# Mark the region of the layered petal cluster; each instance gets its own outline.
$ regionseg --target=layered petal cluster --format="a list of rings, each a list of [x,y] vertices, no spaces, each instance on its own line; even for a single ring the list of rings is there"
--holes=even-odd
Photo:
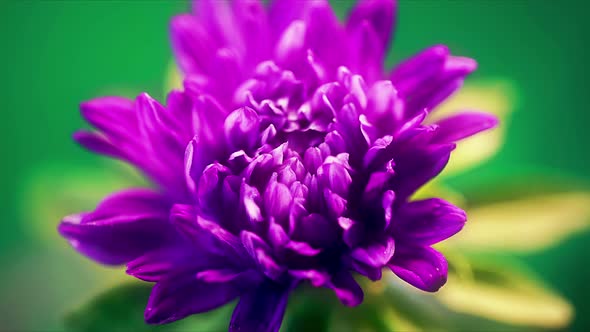
[[[239,298],[229,329],[233,331],[278,331],[290,292],[303,283],[332,289],[344,305],[355,306],[363,301],[363,291],[353,277],[356,273],[377,281],[385,269],[411,284],[425,291],[437,291],[447,280],[447,263],[442,255],[430,247],[460,231],[467,218],[462,210],[439,198],[411,201],[412,194],[444,169],[456,141],[496,125],[494,116],[468,111],[430,124],[426,116],[443,100],[461,86],[465,77],[477,67],[472,59],[452,56],[445,46],[433,46],[396,66],[390,73],[382,67],[394,23],[396,4],[391,0],[360,0],[343,25],[335,16],[327,1],[275,0],[266,9],[261,2],[250,0],[201,0],[194,3],[194,13],[174,17],[171,26],[172,45],[185,78],[183,91],[171,91],[164,106],[144,93],[134,100],[112,97],[100,98],[81,104],[82,114],[97,130],[76,132],[75,139],[91,151],[126,161],[141,170],[157,184],[157,190],[133,189],[108,196],[94,211],[65,217],[58,230],[81,253],[103,264],[126,264],[128,274],[155,284],[145,312],[147,323],[166,323],[212,309]]]

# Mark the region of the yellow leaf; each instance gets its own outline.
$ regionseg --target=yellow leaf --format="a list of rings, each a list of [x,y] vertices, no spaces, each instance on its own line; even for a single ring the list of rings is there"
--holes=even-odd
[[[170,61],[166,74],[164,90],[165,95],[171,92],[169,91],[182,89],[183,85],[183,80],[182,75],[174,61]]]
[[[445,185],[441,181],[434,179],[428,183],[420,188],[418,190],[412,197],[412,200],[419,200],[436,197],[441,197],[459,207],[464,207],[466,203],[465,197],[460,193]]]
[[[476,165],[493,156],[501,147],[507,126],[509,116],[515,106],[515,90],[508,81],[497,80],[468,84],[439,107],[429,116],[428,121],[433,122],[449,116],[459,111],[472,110],[477,110],[495,114],[501,122],[497,128],[474,136],[459,142],[457,148],[453,153],[450,161],[442,174],[451,174]]]
[[[590,224],[590,192],[570,192],[568,193],[559,193],[490,204],[467,210],[468,221],[464,229],[447,243],[467,248],[501,250],[508,250],[526,252],[540,249],[557,243],[572,234],[586,229]]]
[[[454,274],[449,272],[449,280],[436,296],[441,302],[451,309],[457,312],[479,316],[513,325],[549,328],[564,328],[569,324],[573,316],[573,308],[568,302],[533,279],[528,277],[517,269],[511,269],[508,264],[499,264],[483,265],[478,261],[470,278],[461,278]]]

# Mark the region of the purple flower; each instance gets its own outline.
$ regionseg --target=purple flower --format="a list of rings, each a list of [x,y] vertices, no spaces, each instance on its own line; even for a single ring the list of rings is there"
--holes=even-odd
[[[410,284],[425,291],[437,291],[447,280],[447,264],[443,256],[430,246],[456,234],[466,222],[465,212],[440,198],[412,201],[410,196],[444,168],[456,141],[496,125],[496,119],[483,113],[465,112],[429,125],[425,120],[429,112],[462,85],[464,78],[477,67],[472,59],[452,56],[444,45],[431,47],[386,72],[382,65],[394,24],[396,3],[392,0],[363,0],[352,10],[345,25],[338,21],[327,1],[276,0],[266,9],[259,1],[237,0],[230,2],[203,0],[194,3],[194,13],[174,17],[171,26],[172,43],[178,63],[185,75],[184,91],[171,91],[164,107],[145,93],[132,100],[114,97],[100,98],[81,104],[82,114],[98,131],[75,133],[75,140],[93,152],[124,160],[139,168],[158,185],[158,190],[134,189],[113,194],[98,205],[95,211],[65,217],[58,230],[81,253],[103,264],[126,264],[128,274],[155,284],[144,315],[148,323],[166,323],[209,310],[239,298],[229,329],[233,331],[279,331],[289,293],[301,283],[330,288],[345,306],[361,304],[364,293],[353,277],[354,272],[377,281],[385,267]]]

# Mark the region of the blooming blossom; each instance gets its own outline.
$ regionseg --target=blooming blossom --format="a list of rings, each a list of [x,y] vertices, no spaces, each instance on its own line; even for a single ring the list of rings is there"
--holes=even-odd
[[[185,76],[183,91],[171,91],[164,106],[145,93],[132,100],[115,97],[97,98],[81,105],[82,116],[98,130],[77,132],[74,139],[91,151],[126,161],[140,169],[157,184],[157,189],[129,189],[106,197],[94,211],[67,216],[58,229],[79,252],[101,263],[115,265],[126,264],[128,274],[155,284],[144,315],[147,323],[167,323],[221,306],[239,297],[229,328],[233,331],[279,331],[290,293],[302,283],[331,289],[344,305],[355,306],[363,301],[363,291],[353,277],[355,273],[379,281],[385,268],[422,291],[437,291],[447,280],[447,262],[432,246],[460,231],[466,220],[465,212],[440,198],[413,201],[410,196],[444,168],[457,141],[496,125],[495,117],[479,112],[463,112],[430,124],[426,115],[461,86],[466,76],[476,68],[475,60],[451,55],[447,47],[438,44],[386,71],[383,62],[395,21],[396,3],[392,0],[361,0],[342,25],[326,1],[274,0],[267,9],[260,1],[241,0],[229,1],[206,0],[194,2],[193,13],[176,16],[171,23],[171,39],[177,62]]]

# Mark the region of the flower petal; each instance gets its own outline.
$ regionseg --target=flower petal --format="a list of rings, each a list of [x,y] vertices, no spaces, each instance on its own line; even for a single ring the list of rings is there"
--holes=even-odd
[[[365,247],[358,247],[352,250],[351,255],[353,258],[371,267],[380,268],[385,266],[391,259],[394,255],[395,243],[393,238],[387,238],[381,241],[376,241]]]
[[[450,154],[454,148],[454,144],[447,144],[445,145],[435,146],[424,149],[412,149],[412,151],[399,156],[396,160],[396,164],[394,168],[395,174],[392,181],[394,190],[396,194],[397,201],[401,202],[415,192],[419,188],[429,181],[441,172],[449,160]]]
[[[187,14],[175,16],[170,25],[170,36],[172,44],[172,48],[179,66],[186,74],[207,74],[213,60],[214,53],[218,46],[213,38],[211,39],[202,25],[194,16]]]
[[[435,198],[424,200],[411,202],[403,206],[398,213],[394,227],[395,232],[406,241],[422,245],[431,245],[447,239],[461,230],[465,224],[467,218],[465,212],[457,207],[441,199]]]
[[[158,282],[154,287],[150,296],[145,312],[145,319],[148,324],[163,324],[172,322],[193,314],[199,313],[211,310],[227,303],[234,299],[247,290],[260,282],[260,275],[256,272],[251,270],[240,272],[236,272],[231,276],[224,277],[222,281],[218,282],[204,278],[198,278],[195,274],[187,273],[169,277]]]
[[[82,103],[80,106],[81,113],[85,120],[108,136],[118,138],[127,138],[137,133],[137,118],[135,114],[133,100],[120,97],[101,97]]]
[[[275,283],[271,281],[265,281],[256,288],[241,296],[232,316],[229,328],[230,332],[246,331],[267,332],[278,332],[280,328],[287,304],[289,292],[289,288]]]
[[[251,151],[255,144],[260,134],[260,120],[256,112],[249,107],[241,107],[229,114],[225,120],[224,128],[225,130],[225,136],[234,151],[238,150]]]
[[[286,269],[282,266],[278,264],[273,256],[272,250],[269,245],[264,242],[264,240],[254,233],[247,231],[242,231],[240,235],[244,248],[256,263],[259,269],[262,270],[265,275],[272,279],[279,279]]]
[[[162,248],[151,251],[139,257],[128,263],[126,273],[144,281],[156,282],[164,278],[165,276],[178,271],[196,267],[200,265],[208,266],[202,263],[206,261],[199,257],[190,257],[193,253],[193,249],[188,246],[176,245]]]
[[[404,246],[400,244],[398,247],[394,256],[387,266],[399,277],[410,284],[425,291],[432,292],[437,291],[440,287],[446,283],[447,277],[448,266],[444,256],[435,250],[429,247],[420,247]]]
[[[358,284],[350,273],[350,272],[342,270],[337,273],[333,276],[331,280],[328,284],[328,287],[332,289],[340,300],[344,305],[353,307],[359,305],[362,301],[364,296],[362,288]]]
[[[451,143],[471,136],[488,129],[495,127],[498,123],[498,119],[494,116],[490,114],[478,112],[463,112],[436,122],[439,128],[433,138],[433,142],[442,143]]]
[[[355,28],[364,22],[368,22],[373,30],[378,33],[378,36],[381,43],[381,48],[385,51],[389,49],[389,45],[394,26],[396,22],[397,0],[360,0],[350,13],[347,22],[347,29]]]
[[[68,239],[71,245],[81,253],[103,264],[116,265],[122,264],[130,261],[149,251],[174,241],[175,233],[168,223],[169,204],[164,196],[148,190],[138,189],[119,192],[108,197],[100,203],[94,211],[70,216],[64,218],[58,228],[61,235]]]

